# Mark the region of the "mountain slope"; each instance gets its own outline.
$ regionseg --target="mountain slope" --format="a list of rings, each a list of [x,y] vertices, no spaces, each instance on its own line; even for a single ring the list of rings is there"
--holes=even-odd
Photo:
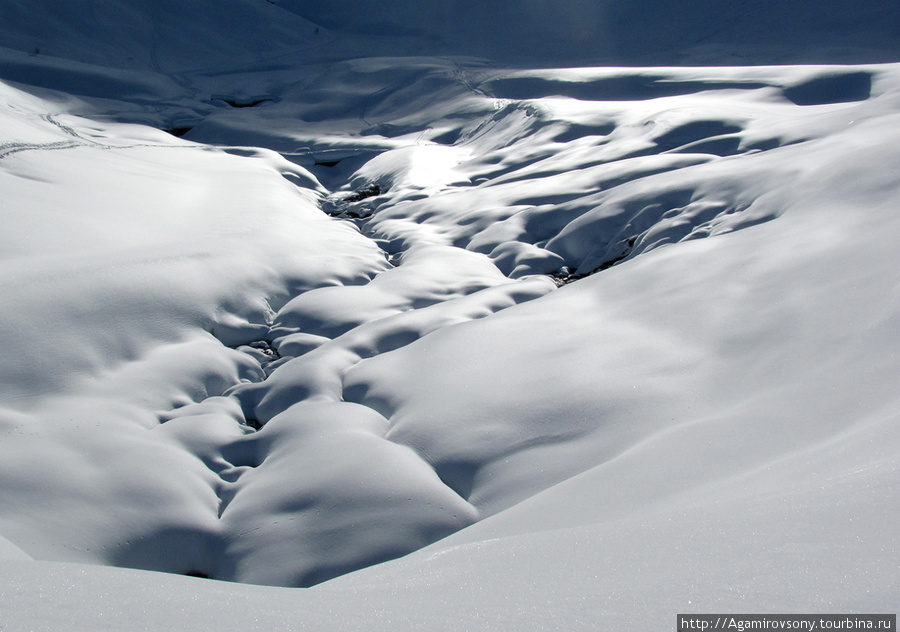
[[[900,67],[869,62],[893,60],[896,6],[865,3],[814,13],[808,4],[765,4],[754,11],[730,5],[524,4],[372,6],[235,1],[227,4],[136,2],[110,7],[71,5],[40,20],[21,2],[0,1],[7,37],[0,53],[0,182],[5,232],[0,237],[0,542],[2,623],[18,628],[127,629],[418,629],[445,619],[467,629],[587,629],[669,625],[676,611],[891,611],[896,605],[898,283],[895,263]],[[707,61],[829,61],[828,66],[675,66],[701,58]],[[304,591],[214,582],[176,574],[275,586],[314,586]],[[798,25],[808,26],[788,53],[779,46]],[[600,17],[619,26],[612,38],[598,38]],[[583,57],[592,67],[553,67]]]

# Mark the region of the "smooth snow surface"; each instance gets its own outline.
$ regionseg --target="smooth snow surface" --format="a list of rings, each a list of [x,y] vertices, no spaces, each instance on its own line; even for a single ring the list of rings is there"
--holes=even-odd
[[[116,3],[0,1],[0,630],[527,630],[668,629],[685,612],[896,612],[900,603],[900,275],[900,63],[900,17],[895,1],[769,3],[758,9],[721,2],[324,3],[299,0]]]

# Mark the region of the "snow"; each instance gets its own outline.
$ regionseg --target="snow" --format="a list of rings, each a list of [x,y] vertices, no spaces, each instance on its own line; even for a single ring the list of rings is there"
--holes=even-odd
[[[896,5],[887,2],[773,4],[756,10],[719,3],[542,2],[320,3],[292,0],[118,4],[0,1],[0,530],[0,629],[145,630],[665,629],[683,612],[890,612],[898,610],[900,291],[895,244],[900,233],[900,78]]]

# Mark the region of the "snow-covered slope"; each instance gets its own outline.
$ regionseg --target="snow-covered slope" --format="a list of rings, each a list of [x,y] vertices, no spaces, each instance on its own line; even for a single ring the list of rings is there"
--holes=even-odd
[[[673,64],[881,62],[897,60],[896,43],[900,33],[900,7],[889,0],[797,0],[790,2],[739,2],[735,0],[565,0],[450,0],[435,2],[357,0],[333,2],[313,0],[198,0],[188,3],[165,0],[117,3],[82,0],[4,0],[0,13],[5,47],[107,66],[154,69],[165,74],[197,69],[238,71],[251,66],[280,66],[300,58],[340,60],[354,56],[445,55],[482,57],[505,63],[537,64],[586,62],[590,65],[669,65]]]
[[[900,235],[900,66],[896,62],[896,3],[768,3],[757,12],[722,3],[539,3],[313,3],[294,1],[71,3],[0,1],[0,431],[0,625],[15,629],[487,629],[623,629],[671,626],[677,611],[896,611],[898,588],[900,301],[895,242]],[[793,66],[725,66],[733,62],[808,62]]]

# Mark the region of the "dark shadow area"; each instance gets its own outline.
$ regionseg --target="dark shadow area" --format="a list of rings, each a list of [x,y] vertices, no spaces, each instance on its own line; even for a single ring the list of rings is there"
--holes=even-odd
[[[249,108],[258,106],[264,103],[270,102],[273,100],[269,98],[258,98],[246,100],[241,100],[226,98],[221,98],[215,99],[212,100],[218,100],[234,108]]]
[[[161,130],[172,135],[176,137],[183,137],[194,128],[192,127],[172,127]]]
[[[381,195],[382,191],[381,187],[377,184],[372,184],[360,189],[343,200],[346,202],[353,203]]]
[[[451,488],[462,498],[468,500],[471,495],[474,485],[474,481],[480,467],[476,463],[463,461],[452,461],[434,465],[435,471],[444,484]]]
[[[871,96],[872,76],[870,72],[858,71],[859,72],[844,73],[820,76],[800,84],[784,89],[784,96],[797,105],[805,106],[864,101]]]
[[[749,90],[769,87],[767,83],[673,81],[663,76],[652,76],[640,74],[597,79],[590,81],[562,81],[537,77],[513,77],[496,79],[486,83],[483,87],[497,98],[524,100],[551,97],[566,97],[584,101],[632,101],[685,95],[703,91],[732,89]]]
[[[716,137],[692,143],[677,148],[677,153],[692,153],[709,154],[723,157],[737,154],[740,147],[741,141],[740,137],[735,135]]]
[[[741,127],[727,122],[715,120],[707,120],[705,121],[694,121],[674,128],[654,139],[660,151],[668,151],[701,141],[725,135],[738,133],[743,131]]]
[[[517,65],[554,64],[564,66],[770,65],[774,64],[875,63],[900,60],[900,5],[894,0],[807,0],[744,2],[733,0],[647,0],[643,2],[620,0],[557,2],[550,0],[446,0],[442,2],[409,2],[378,3],[373,0],[357,0],[353,2],[323,2],[315,0],[278,0],[279,6],[318,25],[346,35],[397,36],[402,43],[424,55],[463,55]]]
[[[216,534],[187,526],[166,526],[156,530],[148,529],[145,535],[137,536],[127,541],[107,546],[111,551],[109,562],[114,566],[144,570],[158,571],[197,577],[211,578],[216,576],[217,561],[221,555],[223,548],[221,537]]]
[[[559,143],[564,143],[588,136],[607,136],[613,132],[616,128],[615,124],[611,122],[609,123],[594,125],[588,125],[572,123],[568,124],[566,129],[560,132],[553,140]]]

